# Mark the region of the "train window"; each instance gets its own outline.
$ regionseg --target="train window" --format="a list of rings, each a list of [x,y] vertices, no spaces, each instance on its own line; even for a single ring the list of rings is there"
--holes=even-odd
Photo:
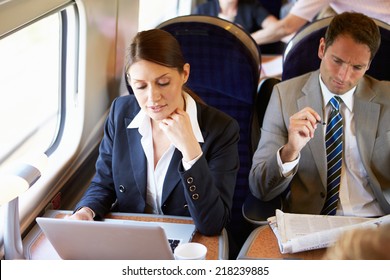
[[[191,13],[192,6],[195,5],[195,1],[189,0],[166,0],[162,1],[158,0],[147,0],[143,1],[140,1],[139,14],[139,30],[145,30],[149,29],[154,28],[159,24],[164,21],[173,18],[177,16],[186,15]]]
[[[61,42],[60,13],[55,13],[13,33],[0,40],[0,130],[3,134],[0,138],[0,167],[12,159],[21,155],[27,151],[44,152],[48,149],[56,135],[60,113],[60,46]]]

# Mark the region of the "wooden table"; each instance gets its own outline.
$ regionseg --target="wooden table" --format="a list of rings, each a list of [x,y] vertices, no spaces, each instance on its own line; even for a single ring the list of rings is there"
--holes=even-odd
[[[239,254],[238,255],[237,259],[298,259],[317,260],[322,259],[326,249],[320,249],[290,254],[283,254],[280,252],[276,237],[269,226],[265,225],[257,228],[252,232],[244,244]]]
[[[23,240],[24,254],[26,259],[39,260],[61,259],[51,244],[45,236],[37,224],[33,228]],[[220,236],[204,236],[197,232],[194,236],[192,241],[204,244],[207,248],[206,260],[228,259],[228,239],[226,231],[224,229]],[[128,220],[151,221],[165,222],[184,223],[193,223],[192,218],[187,217],[141,214],[117,213],[112,213],[106,216],[107,219],[121,219]],[[49,217],[62,218],[73,213],[70,211],[59,210],[55,211],[51,210],[45,213],[44,217]]]

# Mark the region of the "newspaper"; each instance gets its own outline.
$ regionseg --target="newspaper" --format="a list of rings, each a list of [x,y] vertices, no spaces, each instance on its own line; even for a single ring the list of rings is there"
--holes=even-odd
[[[332,216],[301,214],[295,214],[285,213],[280,210],[276,210],[276,215],[267,219],[269,224],[274,233],[277,238],[280,250],[282,254],[293,253],[310,250],[328,247],[335,243],[341,234],[346,231],[356,228],[371,227],[377,227],[383,224],[390,224],[390,214],[379,218],[369,218],[338,216]]]

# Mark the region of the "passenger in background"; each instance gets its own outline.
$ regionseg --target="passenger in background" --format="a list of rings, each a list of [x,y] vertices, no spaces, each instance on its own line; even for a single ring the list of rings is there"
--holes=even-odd
[[[308,21],[314,21],[314,20],[323,18],[333,16],[337,14],[329,5],[327,5],[323,8],[321,8],[321,10],[310,20]],[[281,19],[287,16],[292,8],[298,0],[285,0],[280,10],[279,18]]]
[[[343,234],[334,246],[328,248],[324,256],[324,259],[329,260],[390,260],[390,223],[385,225],[382,225],[376,228],[365,228],[352,230]]]
[[[279,83],[274,88],[265,115],[259,144],[253,158],[253,163],[249,178],[250,189],[255,196],[262,200],[267,201],[286,193],[283,205],[284,211],[296,213],[360,216],[372,217],[390,214],[389,194],[390,190],[390,133],[389,129],[390,115],[390,82],[377,80],[365,74],[380,45],[381,36],[378,27],[372,19],[360,13],[343,13],[334,17],[327,29],[325,36],[319,41],[318,55],[321,61],[319,70]],[[336,138],[337,149],[325,146],[331,143],[331,133],[326,132],[333,124],[337,125],[342,136]],[[337,156],[327,155],[327,151],[338,151]],[[340,111],[340,115],[329,117],[330,112],[334,113]],[[329,166],[328,170],[327,157],[334,160]],[[338,166],[333,171],[332,166]],[[327,180],[329,185],[327,194]]]
[[[260,29],[267,28],[273,23],[277,22],[277,18],[271,14],[256,0],[212,0],[205,3],[201,4],[195,9],[194,14],[208,15],[218,17],[232,22],[243,28],[243,29],[249,33],[252,33]]]
[[[169,32],[156,29],[137,33],[130,46],[126,70],[127,80],[134,93],[114,100],[107,120],[96,166],[96,173],[88,189],[76,207],[72,219],[90,220],[103,218],[109,211],[162,214],[184,216],[191,216],[199,232],[205,235],[218,235],[228,222],[230,218],[232,202],[239,162],[237,143],[239,139],[239,127],[237,122],[227,115],[200,102],[194,93],[185,86],[190,74],[190,65],[185,62],[178,42]]]
[[[297,0],[284,0],[283,2],[282,0],[282,5],[280,11],[279,18],[281,19],[287,16],[289,12],[294,5]]]
[[[287,36],[294,34],[307,23],[316,19],[318,14],[328,7],[332,9],[337,14],[348,11],[352,11],[362,13],[372,18],[375,18],[390,24],[390,0],[373,0],[369,1],[363,0],[356,0],[352,1],[348,0],[297,0],[294,4],[287,15],[283,18],[277,21],[274,21],[266,26],[261,30],[252,33],[252,36],[259,45],[267,44],[280,41]]]

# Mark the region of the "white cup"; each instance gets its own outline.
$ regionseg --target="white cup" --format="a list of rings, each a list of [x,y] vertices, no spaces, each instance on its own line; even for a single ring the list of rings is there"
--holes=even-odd
[[[191,243],[184,243],[177,246],[174,251],[174,255],[176,260],[205,260],[207,251],[207,247],[202,244],[194,242],[189,242]]]

